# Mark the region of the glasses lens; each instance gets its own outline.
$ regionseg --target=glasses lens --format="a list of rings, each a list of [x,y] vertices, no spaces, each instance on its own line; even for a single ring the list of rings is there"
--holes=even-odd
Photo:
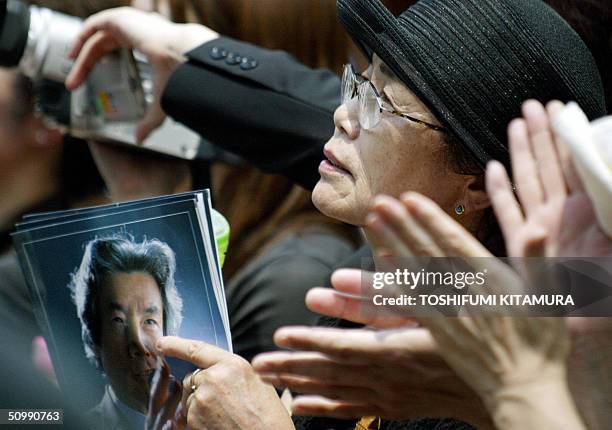
[[[344,104],[351,100],[354,96],[356,83],[354,74],[351,65],[347,64],[344,68],[342,79],[341,96],[341,100],[342,104]]]
[[[359,116],[360,124],[366,131],[376,126],[380,120],[381,113],[377,101],[376,93],[370,82],[366,82],[359,86],[358,90],[359,94],[359,101],[360,107]]]

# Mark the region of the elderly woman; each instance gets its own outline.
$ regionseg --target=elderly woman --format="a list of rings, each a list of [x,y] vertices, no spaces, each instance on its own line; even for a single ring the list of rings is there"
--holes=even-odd
[[[591,118],[605,114],[602,85],[593,59],[576,33],[544,3],[525,0],[420,1],[396,19],[376,0],[338,0],[339,17],[355,41],[371,59],[371,66],[359,77],[347,66],[343,79],[343,104],[335,113],[335,133],[318,159],[326,158],[318,167],[321,177],[314,190],[313,201],[324,214],[357,225],[364,225],[371,198],[378,193],[396,196],[409,189],[430,197],[489,247],[495,250],[495,225],[489,221],[489,202],[484,187],[483,167],[488,160],[497,159],[508,165],[505,130],[508,122],[519,114],[524,98],[577,100]],[[67,83],[71,89],[82,82],[88,70],[101,55],[120,46],[133,46],[147,54],[157,71],[157,83],[165,85],[164,108],[177,119],[202,132],[199,96],[228,96],[227,104],[239,103],[244,115],[237,127],[247,127],[259,113],[257,109],[277,114],[272,122],[279,123],[279,115],[302,126],[295,114],[310,99],[308,83],[312,83],[306,70],[276,61],[274,57],[251,58],[228,50],[206,28],[174,26],[154,16],[138,15],[125,9],[101,14],[89,20],[72,54],[79,57]],[[271,388],[263,384],[245,361],[210,346],[168,337],[157,344],[165,354],[191,360],[204,370],[186,381],[185,406],[189,428],[238,428],[285,429],[294,426]],[[221,61],[230,66],[224,73],[236,77],[235,91],[255,76],[266,76],[268,87],[260,83],[252,93],[262,95],[263,99],[237,98],[235,92],[221,93],[200,77],[212,76],[209,70]],[[422,415],[434,414],[474,418],[473,411],[481,406],[473,397],[464,402],[431,400],[426,394],[436,387],[426,385],[420,395]],[[278,145],[279,163],[293,163],[292,175],[307,171],[314,157],[311,148],[299,147],[291,153],[290,144]],[[314,421],[302,426],[306,428],[355,428]],[[141,135],[157,123],[152,113],[140,129]],[[266,147],[257,156],[268,156],[274,166],[275,148]],[[275,111],[287,98],[302,102],[290,104],[294,109]],[[187,54],[189,61],[178,68],[184,52],[199,47]],[[228,143],[227,147],[248,146],[248,141]],[[458,392],[469,392],[469,387],[459,385]]]
[[[408,391],[395,388],[399,384],[412,387],[406,367],[414,358],[412,345],[419,334],[433,334],[438,351],[461,377],[480,396],[498,428],[584,428],[573,405],[568,386],[588,429],[608,428],[610,420],[610,408],[604,405],[609,389],[605,375],[609,370],[610,318],[529,318],[501,317],[487,314],[485,307],[465,308],[468,318],[429,317],[420,319],[428,330],[406,326],[407,319],[396,311],[365,311],[372,303],[363,299],[366,274],[351,269],[337,271],[332,280],[341,295],[328,288],[315,288],[307,295],[307,303],[313,311],[391,330],[346,330],[296,327],[283,329],[275,334],[279,346],[308,352],[283,352],[258,356],[253,362],[253,367],[264,375],[264,380],[305,394],[294,399],[292,406],[294,413],[340,414],[351,405],[351,394],[372,386],[378,387],[359,408],[362,414],[391,415],[395,406],[405,413],[416,396]],[[487,169],[487,189],[506,240],[508,255],[515,257],[603,257],[612,255],[612,239],[607,237],[597,219],[587,192],[572,170],[569,154],[551,130],[548,117],[536,101],[527,101],[523,108],[525,120],[514,120],[509,127],[510,150],[515,171],[518,193],[522,205],[518,204],[504,169],[496,162],[490,162]],[[509,291],[523,285],[523,280],[506,265],[496,266],[489,252],[464,229],[427,198],[411,192],[403,195],[401,202],[389,197],[378,197],[371,210],[373,221],[368,223],[375,247],[396,257],[388,263],[406,262],[423,247],[434,248],[438,255],[476,257],[471,263],[488,267],[486,292]],[[550,116],[563,107],[559,102],[551,102],[547,108]],[[358,375],[347,379],[357,362],[365,369]],[[380,401],[387,395],[405,399],[404,403]],[[386,295],[406,292],[387,285]],[[538,272],[538,286],[552,288],[541,277]],[[527,279],[535,273],[522,271],[518,265],[517,270]],[[593,288],[583,281],[579,283],[582,291]],[[566,362],[570,343],[566,331],[571,335],[572,352]],[[313,366],[313,352],[319,352],[317,365]],[[336,385],[343,385],[342,393],[332,390]]]

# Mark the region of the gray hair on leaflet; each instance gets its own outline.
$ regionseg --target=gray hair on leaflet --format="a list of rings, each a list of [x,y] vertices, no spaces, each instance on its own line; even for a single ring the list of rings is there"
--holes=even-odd
[[[183,303],[176,286],[174,277],[176,267],[175,254],[167,244],[156,239],[135,242],[133,236],[122,234],[116,234],[108,236],[96,238],[87,243],[80,266],[71,276],[69,287],[72,299],[76,306],[77,314],[81,324],[81,334],[86,356],[92,364],[101,369],[101,363],[95,352],[100,340],[100,327],[98,303],[97,297],[101,289],[113,274],[119,273],[142,272],[150,274],[156,282],[162,296],[164,320],[163,327],[165,335],[177,335],[181,326]]]

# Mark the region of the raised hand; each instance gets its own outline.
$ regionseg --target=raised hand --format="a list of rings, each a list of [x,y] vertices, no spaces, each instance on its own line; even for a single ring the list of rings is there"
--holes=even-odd
[[[550,102],[545,109],[538,101],[527,101],[523,107],[523,119],[517,119],[510,124],[508,133],[515,186],[519,201],[515,198],[507,173],[500,163],[492,161],[487,168],[486,183],[493,207],[506,241],[508,255],[512,257],[538,256],[557,257],[569,257],[586,256],[591,257],[612,255],[612,240],[606,236],[597,222],[591,202],[573,168],[568,150],[555,136],[551,128],[551,120],[563,106],[560,102]],[[532,245],[539,242],[543,243],[541,247]]]
[[[483,405],[474,392],[451,369],[437,353],[435,344],[427,330],[415,328],[377,331],[362,329],[344,329],[297,327],[280,328],[275,335],[275,342],[282,347],[301,351],[297,352],[275,352],[258,355],[253,361],[253,367],[262,375],[262,379],[279,387],[287,387],[302,394],[293,400],[292,409],[294,414],[351,418],[369,415],[375,415],[390,419],[406,419],[418,417],[455,417],[483,429],[492,427]]]
[[[218,34],[204,26],[192,24],[174,24],[155,13],[139,11],[133,8],[124,7],[104,11],[92,16],[85,21],[83,28],[69,56],[75,59],[75,63],[66,80],[66,85],[69,90],[74,90],[84,82],[91,71],[102,57],[119,48],[137,49],[145,55],[153,68],[154,101],[149,107],[144,117],[139,124],[136,132],[138,141],[142,141],[155,129],[163,123],[165,116],[160,104],[161,95],[173,71],[184,61],[183,54],[201,44],[217,38]]]

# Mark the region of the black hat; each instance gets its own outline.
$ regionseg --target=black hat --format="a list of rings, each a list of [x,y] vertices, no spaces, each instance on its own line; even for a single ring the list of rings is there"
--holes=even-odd
[[[421,0],[396,18],[377,0],[337,0],[339,18],[357,44],[370,56],[375,52],[413,92],[429,107],[432,113],[467,147],[482,167],[492,158],[509,165],[506,131],[509,121],[519,116],[522,102],[532,97],[544,103],[554,99],[578,102],[591,120],[606,114],[603,86],[594,58],[576,32],[554,11],[541,0]]]

